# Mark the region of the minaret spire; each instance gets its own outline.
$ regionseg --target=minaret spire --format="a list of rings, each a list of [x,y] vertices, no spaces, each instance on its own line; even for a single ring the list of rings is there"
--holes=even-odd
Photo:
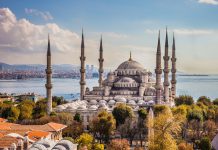
[[[48,34],[48,40],[47,55],[47,68],[45,69],[46,75],[46,85],[45,83],[46,90],[47,106],[47,114],[49,115],[52,111],[52,94],[51,92],[52,86],[51,82],[52,76],[51,59],[51,55],[50,44],[50,39]]]
[[[103,71],[104,73],[103,66],[103,60],[104,62],[103,53],[103,46],[102,41],[102,37],[101,35],[100,46],[99,53],[100,51],[99,56],[99,87],[102,87],[103,85]]]
[[[163,82],[164,86],[164,98],[165,102],[167,102],[168,104],[169,100],[169,62],[168,47],[168,34],[167,29],[166,27],[166,31],[165,46],[165,53],[163,58],[164,60],[164,71],[163,69],[164,75],[164,84]]]
[[[85,91],[85,84],[86,86],[85,78],[86,74],[85,71],[86,73],[85,68],[85,58],[86,60],[85,53],[85,46],[84,41],[83,28],[82,30],[82,34],[81,49],[81,55],[80,59],[81,63],[80,74],[81,74],[80,83],[80,99],[82,100],[84,99]]]
[[[161,76],[162,72],[161,65],[161,52],[160,37],[160,32],[159,30],[158,41],[157,49],[156,58],[156,67],[155,71],[156,75],[156,103],[159,104],[161,103],[161,89],[162,91],[161,82]]]
[[[177,61],[176,56],[175,50],[176,52],[175,42],[175,38],[173,33],[173,37],[172,52],[172,58],[171,59],[172,63],[172,67],[171,71],[172,75],[171,84],[172,87],[171,88],[172,92],[171,90],[172,96],[172,100],[174,100],[176,96],[176,81],[177,83],[176,78],[176,59]]]
[[[129,61],[132,61],[132,54],[130,50],[130,54]]]

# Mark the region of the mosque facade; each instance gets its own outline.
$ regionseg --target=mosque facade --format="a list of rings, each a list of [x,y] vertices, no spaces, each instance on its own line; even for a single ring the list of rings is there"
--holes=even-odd
[[[104,70],[103,65],[104,60],[103,55],[103,48],[102,37],[100,41],[99,56],[99,75],[98,86],[94,87],[90,90],[86,85],[86,77],[85,62],[86,58],[85,53],[85,47],[84,36],[82,32],[81,50],[81,54],[80,59],[81,63],[80,74],[81,72],[80,85],[80,100],[75,101],[71,103],[60,105],[55,108],[55,111],[60,112],[70,112],[74,114],[79,112],[82,117],[84,125],[89,125],[88,124],[92,117],[96,115],[99,111],[103,109],[111,112],[116,105],[120,103],[124,103],[131,106],[136,115],[138,110],[143,107],[147,107],[159,104],[163,105],[174,106],[174,100],[176,96],[176,64],[175,41],[174,34],[173,36],[172,51],[171,60],[169,55],[168,36],[167,29],[166,32],[165,45],[164,54],[163,58],[161,54],[160,32],[159,30],[156,58],[155,78],[151,71],[146,70],[143,65],[133,59],[130,52],[129,59],[125,61],[118,66],[116,70],[109,72],[105,80],[103,77]],[[172,68],[169,70],[169,63],[171,63]],[[169,79],[169,73],[171,73],[171,79]],[[162,70],[162,59],[164,66]],[[163,76],[163,82],[162,79],[162,74]]]

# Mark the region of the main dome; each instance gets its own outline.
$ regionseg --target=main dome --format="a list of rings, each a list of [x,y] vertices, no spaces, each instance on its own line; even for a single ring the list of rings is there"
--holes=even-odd
[[[120,69],[131,69],[144,70],[144,68],[141,64],[136,61],[130,59],[130,60],[124,62],[119,65],[117,69],[119,70]]]

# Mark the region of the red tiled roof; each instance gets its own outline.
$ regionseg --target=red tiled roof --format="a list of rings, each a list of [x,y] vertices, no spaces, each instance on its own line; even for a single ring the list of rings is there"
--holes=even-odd
[[[48,125],[54,129],[56,131],[58,131],[63,129],[67,127],[66,125],[56,123],[52,122],[46,124]]]
[[[3,118],[0,118],[0,122],[6,122],[7,120]]]
[[[34,131],[29,131],[27,134],[27,136],[31,139],[35,141],[42,139],[40,138],[45,138],[49,136],[51,134],[48,132],[36,130],[32,130]]]
[[[20,139],[18,139],[14,137],[9,136],[5,136],[1,138],[0,139],[0,148],[10,147],[11,145],[11,144],[15,143],[17,145],[19,140]]]

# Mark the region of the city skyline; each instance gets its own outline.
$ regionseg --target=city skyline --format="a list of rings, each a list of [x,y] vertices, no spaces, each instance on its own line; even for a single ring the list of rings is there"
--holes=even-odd
[[[170,0],[162,1],[143,1],[133,2],[120,0],[115,3],[97,0],[90,2],[85,0],[80,2],[67,0],[61,4],[57,1],[46,1],[42,3],[31,1],[23,0],[23,3],[12,0],[7,1],[2,0],[0,11],[0,48],[1,62],[13,64],[45,64],[46,60],[46,45],[47,35],[49,32],[51,39],[51,50],[53,54],[53,64],[79,64],[81,32],[82,28],[84,29],[87,63],[98,66],[98,54],[100,38],[102,34],[103,42],[105,63],[105,68],[114,70],[117,65],[129,58],[129,52],[132,51],[133,59],[138,61],[147,69],[153,71],[155,64],[155,55],[157,43],[158,30],[161,29],[161,42],[162,54],[164,51],[164,39],[166,26],[168,27],[169,35],[169,50],[172,51],[172,34],[175,33],[178,64],[178,70],[190,73],[203,73],[207,74],[214,73],[218,73],[218,60],[216,60],[217,50],[217,42],[218,38],[217,17],[213,14],[217,13],[218,1],[214,0],[184,0],[179,2]]]

